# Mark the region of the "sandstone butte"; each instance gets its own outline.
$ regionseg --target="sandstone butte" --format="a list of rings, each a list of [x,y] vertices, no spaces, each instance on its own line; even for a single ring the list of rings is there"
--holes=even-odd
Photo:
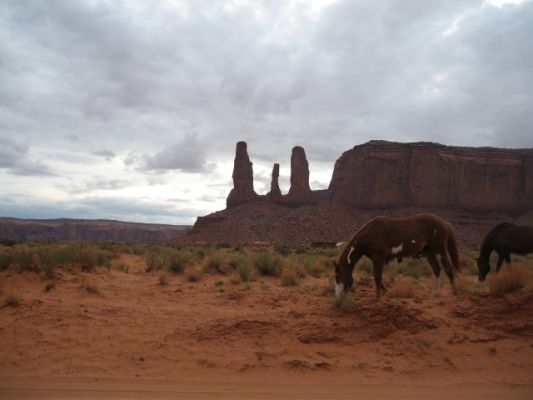
[[[457,227],[460,243],[474,248],[484,233],[497,222],[512,221],[533,225],[533,149],[517,149],[454,147],[425,142],[409,143],[398,143],[383,141],[371,141],[344,152],[336,161],[328,190],[311,190],[309,183],[309,164],[303,147],[297,146],[292,149],[290,187],[288,194],[282,194],[278,186],[279,164],[273,164],[271,191],[263,196],[254,191],[253,166],[248,155],[246,142],[237,142],[233,174],[233,188],[227,197],[227,209],[198,218],[187,240],[237,242],[241,243],[259,241],[300,243],[307,242],[333,242],[346,240],[353,231],[371,217],[379,214],[402,216],[420,212],[434,212],[448,219]]]

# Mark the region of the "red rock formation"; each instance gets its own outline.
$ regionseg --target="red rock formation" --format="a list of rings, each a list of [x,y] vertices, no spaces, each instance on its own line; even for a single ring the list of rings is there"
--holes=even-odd
[[[292,149],[291,162],[291,179],[290,177],[291,186],[288,194],[285,199],[287,203],[300,205],[303,204],[316,202],[309,185],[309,171],[308,162],[306,158],[305,150],[301,146],[297,146]]]
[[[232,175],[234,186],[227,198],[226,203],[228,208],[256,199],[257,195],[254,190],[253,179],[253,172],[252,163],[249,158],[247,151],[247,146],[246,142],[241,141],[237,143],[236,150],[236,154],[234,162],[234,169]]]
[[[273,167],[272,174],[271,187],[270,191],[267,195],[267,196],[270,200],[277,201],[281,199],[282,197],[281,191],[279,187],[279,181],[278,183],[279,173],[279,164],[275,163]]]
[[[451,147],[430,143],[412,143],[404,144],[376,141],[371,141],[346,152],[337,160],[329,188],[329,197],[332,202],[346,206],[369,209],[376,208],[418,207],[427,208],[459,208],[468,210],[513,211],[520,212],[533,208],[533,150],[512,150],[488,148],[467,148]]]

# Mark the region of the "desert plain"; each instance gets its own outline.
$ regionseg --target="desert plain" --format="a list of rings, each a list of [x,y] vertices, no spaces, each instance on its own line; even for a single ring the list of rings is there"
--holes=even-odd
[[[208,270],[209,263],[174,273],[163,268],[148,268],[146,257],[130,253],[115,253],[107,265],[88,269],[71,266],[45,272],[9,267],[0,272],[0,397],[8,399],[74,398],[93,399],[239,398],[266,399],[313,399],[324,398],[531,399],[533,394],[533,291],[530,286],[504,293],[492,293],[487,284],[478,283],[475,274],[464,271],[458,279],[460,294],[454,297],[445,279],[438,297],[431,297],[432,279],[419,264],[412,263],[413,268],[422,268],[423,273],[402,272],[395,263],[389,267],[395,272],[384,275],[390,292],[377,300],[373,280],[363,268],[355,272],[356,288],[344,302],[335,301],[332,288],[332,273],[327,263],[308,272],[294,260],[282,275],[255,273],[251,275],[229,269]],[[531,279],[531,260],[527,259],[519,266]],[[217,261],[243,250],[228,248]],[[318,264],[335,254],[333,249],[319,258]]]

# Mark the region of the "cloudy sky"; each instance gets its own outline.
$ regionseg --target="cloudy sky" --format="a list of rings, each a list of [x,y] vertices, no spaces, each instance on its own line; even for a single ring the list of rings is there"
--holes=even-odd
[[[281,163],[280,182],[283,193],[288,190],[291,147],[301,145],[307,150],[313,190],[327,188],[335,160],[347,149],[372,139],[400,141],[434,141],[449,145],[515,147],[533,147],[533,0],[379,0],[219,0],[0,0],[0,216],[31,218],[106,218],[130,221],[192,224],[197,216],[224,208],[227,195],[232,186],[231,175],[236,141],[245,140],[254,166],[256,192],[267,193],[273,162]]]

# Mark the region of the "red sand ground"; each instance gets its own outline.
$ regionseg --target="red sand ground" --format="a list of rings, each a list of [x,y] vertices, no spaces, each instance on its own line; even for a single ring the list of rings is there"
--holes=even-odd
[[[17,307],[0,307],[0,398],[164,399],[168,398],[233,399],[403,398],[443,399],[448,398],[533,399],[533,290],[497,297],[476,293],[452,297],[446,285],[441,291],[441,297],[432,299],[429,278],[416,287],[414,298],[404,299],[386,297],[376,300],[372,281],[363,282],[356,289],[357,308],[350,313],[340,313],[332,308],[331,298],[323,293],[328,279],[305,278],[297,287],[282,287],[278,278],[261,278],[245,287],[241,284],[232,284],[226,276],[205,275],[200,283],[188,283],[183,276],[167,275],[168,285],[159,285],[160,272],[143,273],[144,263],[136,256],[122,256],[118,263],[126,261],[132,266],[128,272],[98,270],[90,273],[60,272],[53,288],[47,292],[43,290],[48,281],[35,273],[0,272],[0,285],[4,294],[11,293],[21,301]],[[95,287],[99,293],[91,293],[81,287]]]

